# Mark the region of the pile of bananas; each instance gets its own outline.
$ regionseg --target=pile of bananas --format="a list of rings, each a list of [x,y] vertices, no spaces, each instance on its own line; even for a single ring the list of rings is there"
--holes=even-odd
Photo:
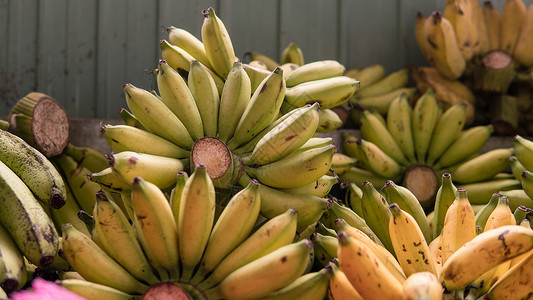
[[[514,176],[521,184],[520,188],[515,189],[503,192],[500,193],[504,195],[511,201],[525,203],[523,209],[526,213],[530,212],[533,207],[533,191],[532,187],[533,179],[533,165],[531,159],[531,155],[533,155],[533,141],[527,139],[517,134],[513,139],[514,154],[510,157],[509,162],[511,171]]]
[[[466,122],[466,105],[462,103],[453,105],[443,111],[439,105],[434,92],[430,88],[417,100],[414,107],[410,106],[408,97],[404,93],[392,101],[385,120],[380,114],[370,110],[363,110],[361,117],[361,139],[345,132],[343,146],[345,154],[356,159],[355,166],[335,171],[343,182],[355,182],[360,187],[364,181],[369,181],[378,186],[383,186],[388,179],[403,185],[413,192],[428,210],[433,206],[441,175],[447,172],[451,174],[456,184],[468,190],[473,204],[485,204],[494,192],[518,188],[521,184],[510,174],[504,173],[508,165],[508,161],[513,153],[513,148],[494,149],[481,154],[478,153],[493,132],[493,125],[479,125],[463,130]]]
[[[83,233],[70,224],[63,225],[62,254],[74,269],[63,276],[60,285],[89,299],[128,299],[144,297],[152,299],[173,295],[181,295],[195,299],[255,299],[265,297],[269,299],[291,299],[302,296],[313,295],[311,299],[322,299],[325,295],[332,272],[330,267],[311,271],[313,243],[307,239],[295,241],[299,213],[293,208],[267,220],[259,216],[263,201],[260,191],[262,185],[253,180],[233,196],[219,214],[216,209],[216,192],[213,180],[208,175],[205,165],[199,164],[190,176],[184,172],[178,172],[176,184],[168,195],[154,184],[140,177],[135,177],[129,194],[122,198],[126,210],[122,209],[102,191],[97,192],[95,205],[92,214],[93,220],[89,235]]]
[[[528,116],[531,109],[533,80],[533,53],[530,49],[533,45],[533,5],[528,6],[521,0],[506,0],[501,14],[494,8],[491,1],[485,1],[483,5],[474,0],[450,0],[445,2],[442,12],[436,11],[427,17],[418,12],[415,24],[415,35],[419,48],[431,67],[412,68],[412,72],[418,88],[423,91],[431,87],[437,90],[435,84],[439,84],[441,99],[452,105],[459,101],[474,104],[476,112],[474,122],[495,125],[495,133],[509,135],[519,132],[530,133],[526,127],[530,120]]]
[[[0,285],[2,292],[9,294],[24,287],[31,277],[29,273],[36,268],[45,269],[55,264],[58,259],[57,253],[60,247],[60,238],[53,221],[46,211],[56,211],[66,205],[67,194],[64,182],[61,176],[47,157],[19,137],[5,130],[0,130],[0,266]]]

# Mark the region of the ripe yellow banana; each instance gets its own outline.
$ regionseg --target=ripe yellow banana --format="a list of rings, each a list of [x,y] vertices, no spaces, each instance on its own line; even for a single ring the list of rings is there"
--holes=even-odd
[[[349,100],[352,96],[359,88],[360,82],[352,78],[345,76],[335,76],[329,78],[307,81],[291,87],[286,90],[285,100],[290,104],[296,107],[302,106],[308,103],[319,102],[323,109],[331,108],[339,105]]]
[[[475,216],[476,226],[478,226],[482,228],[480,229],[484,229],[488,219],[493,210],[495,209],[498,203],[501,196],[499,193],[494,193],[487,203],[477,212]]]
[[[197,60],[201,62],[205,66],[212,69],[212,67],[210,63],[204,47],[203,43],[190,32],[184,29],[172,26],[168,26],[166,30],[168,34],[168,39],[171,44],[181,48],[188,53]]]
[[[282,52],[280,56],[280,65],[291,63],[301,66],[304,65],[304,59],[303,52],[297,43],[291,42],[282,50]]]
[[[466,119],[466,103],[462,103],[451,106],[443,113],[437,122],[434,129],[428,149],[426,161],[428,164],[433,165],[438,158],[443,154],[456,139],[465,125]]]
[[[488,299],[527,299],[533,292],[532,286],[528,279],[532,277],[533,263],[533,252],[530,250],[528,256],[524,258],[516,265],[510,269],[495,283],[486,295]]]
[[[510,55],[513,55],[520,33],[525,21],[527,9],[524,1],[520,0],[506,0],[502,9],[501,22],[500,45],[500,49],[506,52]]]
[[[273,71],[275,68],[280,66],[280,63],[273,58],[263,53],[261,53],[252,51],[250,52],[245,53],[245,57],[249,57],[252,61],[258,61],[263,63],[268,71]]]
[[[232,66],[236,59],[231,39],[229,34],[222,20],[216,15],[215,11],[211,6],[208,9],[201,11],[205,18],[201,27],[201,36],[206,54],[215,72],[222,78],[226,78],[232,67]]]
[[[209,72],[203,67],[199,61],[193,59],[188,76],[188,87],[195,101],[200,114],[203,127],[204,135],[214,137],[217,135],[218,117],[220,97],[216,84]]]
[[[472,20],[471,24],[475,27],[470,29],[477,32],[477,37],[478,45],[474,45],[475,54],[478,56],[483,56],[488,52],[490,48],[488,32],[487,26],[484,19],[484,15],[483,8],[479,1],[468,0],[471,7],[472,13]]]
[[[424,29],[424,24],[426,20],[426,17],[421,12],[417,12],[415,19],[415,27],[414,29],[415,39],[419,49],[426,60],[431,65],[432,65],[432,61],[431,54],[430,50],[428,48],[430,47],[426,39],[425,40]]]
[[[450,167],[449,172],[452,176],[455,182],[463,184],[483,181],[491,178],[497,174],[503,172],[508,165],[509,158],[513,153],[513,148],[500,148],[498,149],[494,149],[478,155],[465,161],[461,162],[457,165]]]
[[[305,82],[329,78],[343,75],[345,70],[345,66],[335,60],[321,60],[301,65],[288,76],[286,80],[287,87],[292,87]]]
[[[403,300],[420,300],[424,299],[429,300],[438,300],[443,299],[443,290],[442,286],[437,277],[434,273],[428,272],[420,272],[410,275],[403,285]]]
[[[417,160],[418,162],[423,163],[426,161],[426,157],[429,147],[434,129],[438,121],[439,115],[439,109],[433,89],[428,89],[416,102],[413,108],[412,119],[412,126],[413,138]]]
[[[483,13],[484,21],[486,25],[487,29],[489,44],[489,51],[498,50],[500,49],[501,22],[500,12],[494,7],[491,1],[485,1],[483,7]]]
[[[533,65],[533,55],[531,50],[533,46],[533,6],[530,4],[528,7],[526,14],[524,18],[524,22],[522,27],[514,50],[513,57],[515,61],[524,66],[529,66]]]
[[[464,0],[447,0],[444,5],[442,17],[449,21],[453,28],[459,49],[466,61],[470,61],[474,54],[475,43],[472,35],[471,28],[472,19],[471,12],[470,3]]]
[[[329,282],[328,293],[328,299],[335,300],[349,299],[358,300],[363,300],[362,296],[359,293],[351,283],[344,272],[338,267],[336,263],[331,263],[332,272],[332,276]]]

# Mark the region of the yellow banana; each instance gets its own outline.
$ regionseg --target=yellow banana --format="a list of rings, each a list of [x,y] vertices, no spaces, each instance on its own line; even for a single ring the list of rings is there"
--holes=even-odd
[[[286,89],[285,99],[288,103],[296,107],[302,106],[308,103],[317,102],[320,104],[323,109],[331,108],[339,105],[349,100],[352,96],[359,88],[360,82],[352,78],[345,76],[335,76],[329,78],[307,81]]]
[[[477,32],[477,37],[478,45],[474,45],[475,54],[478,56],[483,56],[488,52],[490,48],[488,31],[487,26],[484,19],[483,7],[479,1],[468,0],[471,7],[472,15],[472,20],[471,24],[475,27],[470,29]]]
[[[288,189],[283,189],[281,190],[288,193],[297,194],[302,194],[311,195],[319,197],[326,197],[329,193],[334,185],[339,182],[339,177],[325,174],[318,179],[306,185],[299,187]]]
[[[516,135],[513,139],[514,155],[524,167],[528,170],[533,170],[533,141],[523,137],[524,136]]]
[[[288,76],[286,80],[287,87],[292,87],[305,82],[329,78],[343,75],[345,70],[345,66],[335,60],[321,60],[301,65]]]
[[[300,67],[300,65],[293,63],[287,63],[283,64],[279,67],[283,69],[284,79],[287,80],[288,76],[293,73],[296,69]]]
[[[201,62],[205,67],[212,68],[206,53],[203,43],[190,32],[184,29],[172,26],[168,26],[166,30],[168,34],[168,39],[171,44],[181,48],[197,60]]]
[[[476,222],[476,226],[478,226],[482,228],[480,229],[484,229],[488,219],[493,210],[495,209],[498,203],[501,196],[499,193],[494,193],[487,203],[478,211],[476,212],[476,216],[475,218]]]
[[[513,53],[513,57],[515,61],[524,66],[529,66],[533,65],[533,55],[531,49],[533,46],[533,7],[530,3],[525,16],[523,25],[520,31],[520,34],[517,40],[515,48]]]
[[[441,245],[442,235],[439,235],[433,239],[428,245],[430,253],[430,258],[434,261],[436,270],[439,277],[442,270],[443,261],[442,260],[442,249]]]
[[[202,67],[201,63],[197,60],[193,60],[188,75],[188,87],[195,101],[200,114],[203,127],[204,135],[214,137],[217,135],[218,117],[220,97],[216,84],[212,77],[206,69]]]
[[[462,162],[457,165],[450,167],[449,172],[452,176],[455,182],[463,184],[487,180],[499,173],[505,170],[508,165],[509,158],[513,153],[513,148],[500,148],[491,150],[474,157]]]
[[[428,48],[430,47],[426,39],[425,40],[424,29],[424,24],[426,20],[426,17],[421,12],[417,12],[415,19],[415,27],[414,29],[415,39],[419,49],[426,60],[430,65],[434,64],[432,62],[431,53],[429,49]]]
[[[527,299],[533,292],[532,286],[531,285],[527,278],[531,278],[533,267],[533,252],[530,250],[528,256],[524,258],[516,265],[510,269],[495,283],[486,295],[488,299]]]
[[[356,158],[364,164],[365,168],[369,169],[374,173],[381,177],[389,179],[394,179],[405,169],[399,163],[389,156],[380,148],[375,144],[369,141],[362,139],[358,139],[356,143],[356,147],[355,149],[357,152]]]
[[[475,45],[472,34],[470,29],[472,20],[470,5],[466,0],[447,0],[444,5],[442,17],[449,21],[453,28],[459,49],[466,61],[470,61],[474,54],[474,49]]]
[[[403,300],[420,300],[424,299],[429,300],[438,300],[443,299],[443,289],[437,277],[434,273],[428,272],[419,272],[417,273],[411,274],[403,285]]]
[[[336,175],[340,175],[352,167],[356,165],[357,161],[357,159],[353,157],[351,157],[343,153],[337,152],[333,155],[331,167]]]
[[[328,133],[334,131],[344,125],[343,120],[335,110],[331,109],[320,109],[319,112],[319,122],[316,131],[318,133]]]
[[[28,279],[28,274],[24,257],[9,233],[1,224],[0,226],[0,286],[6,293],[10,294],[23,288]]]
[[[250,79],[251,88],[252,94],[265,78],[269,76],[272,72],[272,71],[267,70],[253,66],[249,64],[244,63],[242,64],[243,68],[249,77]]]
[[[431,165],[443,154],[456,139],[465,125],[466,119],[466,102],[461,104],[457,104],[452,106],[445,111],[436,123],[431,139],[427,153],[426,162]]]
[[[357,92],[356,97],[361,98],[372,97],[382,95],[389,92],[405,87],[407,85],[409,78],[409,71],[407,68],[403,68],[396,71],[390,73],[378,81],[371,84],[362,86]]]
[[[255,61],[259,61],[263,63],[266,67],[266,70],[271,71],[273,71],[275,68],[280,66],[280,63],[271,57],[263,53],[261,53],[252,51],[250,52],[245,53],[245,57],[248,56],[251,60]]]
[[[439,117],[439,110],[434,91],[430,88],[417,100],[413,108],[412,123],[413,138],[417,160],[418,162],[423,163],[426,161],[426,157],[433,132]]]
[[[502,9],[501,22],[500,45],[500,49],[504,51],[510,55],[513,55],[515,47],[519,38],[521,30],[524,24],[527,9],[524,1],[520,0],[506,0]]]
[[[280,56],[280,65],[286,64],[287,63],[291,63],[296,64],[300,66],[304,65],[304,58],[303,53],[300,47],[296,43],[292,42],[290,42],[282,51],[281,55]]]
[[[294,299],[299,297],[307,299],[321,300],[326,296],[329,284],[329,281],[332,276],[332,271],[329,265],[314,272],[305,273],[290,284],[283,288],[261,299],[263,300],[284,299]]]
[[[488,51],[499,50],[500,48],[501,23],[500,12],[494,7],[491,1],[485,1],[483,7],[483,13],[484,21],[486,25],[487,29],[489,43],[489,47]]]
[[[392,101],[389,107],[387,115],[387,127],[388,131],[393,138],[403,154],[409,163],[415,163],[416,160],[413,137],[411,125],[412,125],[412,108],[410,104],[410,98],[406,93],[402,93]]]
[[[335,300],[349,299],[358,300],[363,300],[362,296],[359,293],[351,283],[344,272],[334,263],[331,264],[332,272],[332,276],[329,282],[328,293],[328,299]]]
[[[205,18],[201,27],[201,36],[206,54],[215,72],[222,78],[226,78],[232,67],[232,66],[236,59],[231,39],[229,34],[222,20],[216,15],[215,11],[211,6],[208,9],[201,11]]]
[[[114,300],[122,300],[135,299],[135,296],[132,295],[106,285],[96,283],[81,279],[63,279],[58,281],[58,284],[70,291],[75,293],[80,296],[86,299],[91,300],[105,299]]]

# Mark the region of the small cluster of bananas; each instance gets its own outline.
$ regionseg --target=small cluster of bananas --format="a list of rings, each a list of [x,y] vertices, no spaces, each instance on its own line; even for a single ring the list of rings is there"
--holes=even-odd
[[[468,102],[473,102],[471,89],[475,94],[476,121],[498,124],[503,128],[496,127],[496,133],[505,134],[518,130],[518,116],[525,119],[530,109],[533,65],[533,6],[528,6],[521,0],[506,0],[501,14],[494,8],[491,1],[486,1],[483,5],[474,0],[450,0],[445,2],[442,12],[436,11],[427,17],[418,12],[415,24],[415,37],[422,54],[439,75],[427,75],[428,71],[413,68],[413,76],[419,89],[423,91],[437,82],[447,82],[448,89],[443,89],[442,98]],[[511,100],[505,98],[501,99],[503,95],[513,96]],[[526,100],[516,100],[524,96]],[[524,93],[524,89],[529,91]]]
[[[533,207],[533,162],[531,158],[533,154],[533,141],[517,134],[513,139],[514,154],[509,158],[509,163],[511,171],[514,176],[520,183],[520,187],[509,191],[503,192],[511,201],[520,201],[526,203],[526,204],[523,210],[527,213],[529,213]]]
[[[19,137],[5,130],[0,130],[0,266],[0,286],[3,293],[10,294],[24,287],[31,277],[31,272],[38,268],[43,269],[48,268],[57,263],[58,258],[57,253],[60,247],[60,238],[52,219],[46,212],[51,211],[57,211],[66,205],[67,195],[65,184],[61,176],[49,159],[43,154]]]
[[[355,165],[349,168],[343,168],[337,172],[342,181],[355,183],[360,186],[366,180],[381,186],[389,179],[401,183],[413,192],[425,207],[432,208],[440,177],[445,172],[452,174],[455,182],[470,192],[472,204],[485,204],[492,193],[516,188],[520,183],[509,174],[503,173],[508,166],[508,159],[514,153],[512,148],[494,149],[481,154],[478,153],[493,132],[493,125],[479,125],[463,130],[466,120],[466,104],[456,104],[443,111],[439,106],[434,92],[430,88],[418,99],[412,108],[404,93],[392,101],[385,119],[379,114],[370,110],[364,110],[361,115],[361,138],[345,133],[343,146],[345,154],[356,159]]]
[[[63,225],[62,254],[74,269],[63,276],[60,285],[89,299],[127,299],[145,297],[163,297],[168,293],[185,295],[194,299],[258,299],[292,299],[311,294],[313,299],[322,299],[326,294],[328,283],[332,273],[330,267],[311,271],[313,243],[308,239],[295,240],[300,212],[290,208],[276,216],[267,220],[260,218],[260,209],[264,203],[261,191],[262,185],[255,180],[232,196],[221,211],[217,210],[215,187],[204,165],[198,165],[190,176],[184,172],[178,173],[176,185],[167,194],[154,184],[140,177],[134,177],[130,193],[123,193],[123,209],[102,191],[98,192],[92,216],[94,220],[88,236],[69,223]]]

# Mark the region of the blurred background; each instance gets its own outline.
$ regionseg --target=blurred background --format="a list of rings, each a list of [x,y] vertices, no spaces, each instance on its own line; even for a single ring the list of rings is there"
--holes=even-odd
[[[323,59],[339,60],[347,69],[360,68],[377,63],[382,64],[390,72],[411,65],[426,65],[414,39],[414,22],[417,11],[429,16],[432,11],[442,9],[445,0],[278,0],[265,1],[255,0],[196,1],[174,0],[0,0],[0,116],[6,116],[18,99],[33,91],[43,92],[53,97],[63,106],[70,117],[83,118],[118,118],[117,111],[126,105],[122,89],[126,82],[147,89],[156,86],[151,72],[160,57],[159,41],[168,38],[165,28],[172,25],[189,31],[199,38],[203,17],[200,11],[212,6],[228,29],[237,56],[243,60],[245,52],[256,51],[278,59],[281,51],[291,42],[296,42],[303,51],[306,63]],[[495,6],[500,12],[505,0],[492,0]]]

